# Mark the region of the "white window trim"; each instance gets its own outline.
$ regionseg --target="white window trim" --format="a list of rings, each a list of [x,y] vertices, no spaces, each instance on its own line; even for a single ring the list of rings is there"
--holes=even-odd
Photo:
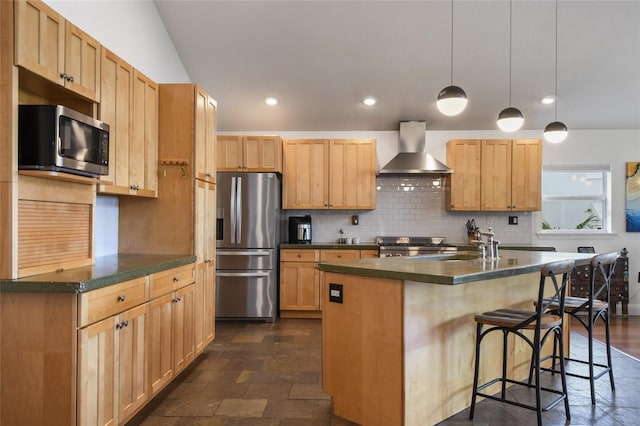
[[[607,180],[607,184],[605,200],[606,215],[603,229],[579,229],[571,230],[567,229],[559,230],[545,230],[537,228],[536,235],[541,239],[550,239],[560,237],[571,237],[578,238],[587,236],[593,238],[615,238],[618,234],[611,231],[612,227],[612,185],[610,176]],[[543,174],[547,171],[568,172],[572,171],[579,172],[602,172],[611,174],[611,164],[549,164],[543,166]],[[601,197],[591,196],[574,196],[570,197],[552,196],[545,197],[543,193],[542,200],[567,199],[578,200],[601,200]],[[540,217],[533,223],[541,223],[542,217],[540,211]]]

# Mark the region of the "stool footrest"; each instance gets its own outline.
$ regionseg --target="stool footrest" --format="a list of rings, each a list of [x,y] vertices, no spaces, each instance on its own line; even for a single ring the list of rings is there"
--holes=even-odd
[[[501,383],[504,379],[498,377],[482,385],[477,388],[477,395],[486,398],[505,403],[528,409],[533,411],[537,411],[537,407],[534,405],[523,404],[523,403],[498,396],[494,396],[497,394],[488,394],[479,391],[497,383]],[[559,395],[540,410],[544,412],[548,411],[554,408],[557,404],[565,399],[566,395],[561,392],[563,391],[545,387],[541,387],[540,390],[546,392]],[[529,383],[506,378],[504,382],[522,386],[532,389],[537,387],[533,384],[529,384]]]

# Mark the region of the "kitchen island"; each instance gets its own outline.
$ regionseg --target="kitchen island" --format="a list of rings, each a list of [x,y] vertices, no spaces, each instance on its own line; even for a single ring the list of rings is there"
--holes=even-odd
[[[446,255],[360,260],[319,264],[317,268],[324,272],[322,325],[323,329],[323,390],[332,396],[332,409],[335,414],[364,425],[433,425],[470,406],[473,375],[476,324],[473,316],[484,311],[507,307],[530,310],[537,295],[540,267],[549,262],[574,259],[577,265],[587,264],[592,255],[572,253],[513,251],[504,250],[499,261],[482,261],[472,252],[459,252],[454,255]],[[480,381],[501,374],[501,337],[487,336],[483,349],[483,359],[496,361],[484,363],[480,373]],[[530,359],[530,348],[512,337],[509,343],[509,374],[521,378],[527,377]]]

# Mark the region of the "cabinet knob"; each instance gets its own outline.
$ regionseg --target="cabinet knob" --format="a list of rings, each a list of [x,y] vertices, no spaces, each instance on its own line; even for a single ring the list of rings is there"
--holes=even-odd
[[[343,255],[339,254],[338,253],[337,258],[342,258],[342,256]]]
[[[125,295],[119,295],[117,299],[119,303],[120,302],[124,302],[125,300]]]
[[[74,82],[74,77],[72,76],[68,76],[67,79],[67,81],[72,82]]]
[[[299,252],[297,255],[298,258],[301,258],[302,256]]]
[[[179,282],[179,278],[178,277],[174,277],[173,280],[173,282]]]
[[[211,177],[212,176],[211,173],[206,172],[205,175],[207,177]]]
[[[207,264],[211,263],[211,260],[209,259],[205,259],[204,263]]]
[[[68,77],[67,73],[65,72],[61,73],[60,72],[60,77],[66,80]]]

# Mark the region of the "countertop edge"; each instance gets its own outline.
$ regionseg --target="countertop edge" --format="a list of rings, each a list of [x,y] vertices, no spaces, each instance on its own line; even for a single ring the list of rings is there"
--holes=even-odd
[[[157,255],[123,254],[97,257],[92,265],[83,267],[69,269],[60,272],[41,274],[15,279],[0,279],[0,292],[74,293],[78,294],[141,277],[158,272],[196,262],[196,256],[188,255]],[[73,278],[78,275],[87,275],[87,278]]]

